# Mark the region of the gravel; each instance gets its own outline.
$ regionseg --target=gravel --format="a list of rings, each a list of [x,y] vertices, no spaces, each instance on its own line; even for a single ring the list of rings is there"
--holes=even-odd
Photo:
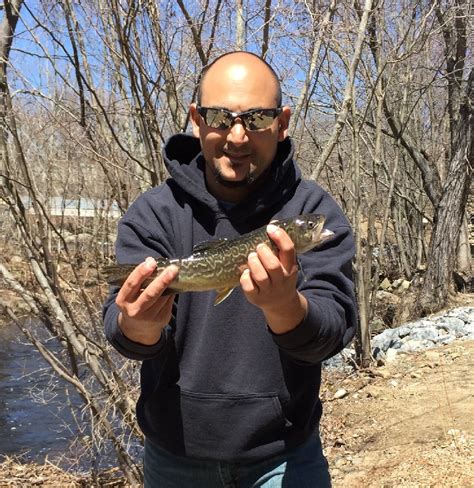
[[[387,329],[373,338],[371,343],[373,356],[375,360],[389,361],[394,359],[398,352],[409,352],[425,350],[441,346],[456,340],[474,340],[474,307],[460,307],[438,315],[414,321],[393,329]],[[355,360],[355,353],[353,344],[339,354],[322,363],[326,368],[350,369]]]

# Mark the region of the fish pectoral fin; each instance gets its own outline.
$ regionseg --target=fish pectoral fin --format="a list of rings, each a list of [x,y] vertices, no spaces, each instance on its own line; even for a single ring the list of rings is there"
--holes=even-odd
[[[219,239],[201,242],[193,247],[193,253],[197,253],[212,249],[214,249],[220,246],[228,240],[224,238],[223,239]]]
[[[214,305],[217,305],[224,301],[232,292],[234,289],[234,287],[230,288],[227,288],[217,289],[217,295],[215,300]]]
[[[167,288],[162,292],[161,296],[168,296],[172,294],[176,294],[180,292],[179,291],[171,287],[168,288]]]
[[[303,278],[303,282],[307,282],[307,278],[302,264],[299,256],[297,256],[297,265],[299,270],[302,274]]]

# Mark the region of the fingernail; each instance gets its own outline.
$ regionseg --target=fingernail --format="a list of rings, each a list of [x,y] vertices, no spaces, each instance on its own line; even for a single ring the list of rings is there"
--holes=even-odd
[[[167,274],[170,278],[175,276],[179,270],[179,268],[178,267],[174,265],[170,265],[167,269]]]
[[[154,269],[156,266],[156,260],[151,257],[147,257],[144,263],[146,268],[150,270]]]
[[[268,233],[275,234],[279,229],[280,228],[273,224],[268,224],[266,228],[267,232]]]
[[[248,255],[248,259],[255,259],[257,257],[257,253],[256,252],[252,252]]]

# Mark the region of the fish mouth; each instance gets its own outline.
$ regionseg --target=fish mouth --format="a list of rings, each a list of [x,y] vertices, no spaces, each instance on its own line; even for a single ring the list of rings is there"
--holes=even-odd
[[[319,234],[318,231],[314,231],[313,234],[313,241],[318,242],[322,242],[334,236],[334,232],[326,228],[323,228]]]

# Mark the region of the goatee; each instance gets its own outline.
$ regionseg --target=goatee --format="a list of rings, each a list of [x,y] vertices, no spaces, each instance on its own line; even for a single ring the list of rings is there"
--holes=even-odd
[[[232,189],[241,188],[252,185],[255,181],[255,177],[253,173],[249,172],[242,180],[232,181],[225,179],[220,168],[212,167],[212,171],[216,182],[225,187]]]

